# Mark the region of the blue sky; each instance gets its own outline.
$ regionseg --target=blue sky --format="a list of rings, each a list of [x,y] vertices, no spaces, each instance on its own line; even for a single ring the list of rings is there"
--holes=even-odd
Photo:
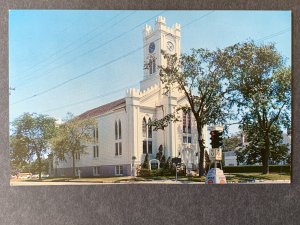
[[[168,11],[164,10],[156,11],[130,11],[68,10],[11,10],[9,14],[9,71],[10,87],[16,89],[11,91],[10,100],[10,122],[25,112],[33,112],[46,114],[58,118],[64,118],[67,112],[71,112],[76,115],[90,109],[123,97],[126,89],[130,87],[137,87],[143,76],[143,42],[142,31],[145,24],[154,25],[156,16],[161,15],[166,17],[167,25],[171,26],[177,22],[182,26],[181,35],[182,53],[188,53],[191,48],[207,48],[213,50],[217,48],[223,48],[232,44],[252,39],[260,43],[274,42],[277,49],[287,60],[287,64],[291,66],[291,11]]]

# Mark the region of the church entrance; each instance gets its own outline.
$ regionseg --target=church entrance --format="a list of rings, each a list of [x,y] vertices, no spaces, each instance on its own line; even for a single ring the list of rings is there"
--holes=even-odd
[[[190,171],[196,170],[196,162],[197,158],[194,149],[190,148],[184,148],[182,151],[182,163],[185,165],[186,169],[186,173],[189,174],[192,172]]]
[[[150,170],[155,170],[160,168],[160,161],[156,159],[153,159],[149,161],[149,164]]]

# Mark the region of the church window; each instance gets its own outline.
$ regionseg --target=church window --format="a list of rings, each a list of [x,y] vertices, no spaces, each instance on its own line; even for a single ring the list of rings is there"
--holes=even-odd
[[[122,142],[119,142],[119,155],[122,155]]]
[[[152,138],[152,126],[150,125],[148,125],[148,138]],[[151,123],[151,119],[149,117],[148,123],[150,124]]]
[[[93,146],[93,154],[94,158],[98,158],[99,156],[99,146],[97,145],[95,146]]]
[[[191,128],[191,112],[190,110],[186,112],[183,112],[183,120],[182,118],[183,126],[183,143],[192,143]]]
[[[152,154],[152,141],[149,141],[148,139],[148,154]]]
[[[116,142],[115,145],[115,156],[119,156],[122,155],[122,142]]]
[[[143,137],[146,137],[147,133],[147,123],[145,117],[143,119],[142,125],[142,129]]]
[[[118,137],[118,128],[117,121],[115,121],[115,138],[117,141]]]
[[[95,127],[93,130],[93,134],[94,142],[97,143],[99,139],[98,127]]]
[[[80,152],[75,152],[75,160],[80,160]]]
[[[154,58],[152,61],[152,72],[155,73],[156,71],[156,62]]]
[[[118,148],[118,143],[115,143],[115,156],[118,156],[118,151],[119,153]]]
[[[190,134],[191,132],[191,114],[190,109],[187,113],[183,112],[183,133],[186,133]]]
[[[156,72],[156,60],[154,59],[150,59],[149,62],[149,73],[152,74]]]
[[[147,154],[147,142],[145,139],[143,142],[143,154]]]
[[[115,168],[115,175],[123,175],[123,166],[121,165],[117,165]]]
[[[123,138],[122,137],[121,132],[121,121],[119,119],[119,139]]]
[[[115,141],[116,139],[115,148],[115,156],[123,155],[122,154],[122,142],[120,140],[122,137],[122,129],[121,120],[117,120],[119,121],[115,121]]]
[[[148,124],[147,123],[146,121],[147,121],[145,117],[144,116],[142,123],[143,142],[143,154],[152,154],[152,126],[150,125],[148,125],[149,124],[151,123],[151,119],[149,117],[148,121]]]

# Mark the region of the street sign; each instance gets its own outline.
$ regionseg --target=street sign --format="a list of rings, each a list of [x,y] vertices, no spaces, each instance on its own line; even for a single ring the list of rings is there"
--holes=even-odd
[[[181,163],[181,158],[175,157],[176,158],[172,158],[172,164],[175,164],[176,166]]]
[[[215,160],[220,160],[218,161],[222,160],[222,150],[220,149],[216,149],[215,158]]]
[[[209,159],[213,161],[217,160],[218,161],[222,160],[222,150],[219,148],[212,148],[214,149],[210,149],[209,158]]]

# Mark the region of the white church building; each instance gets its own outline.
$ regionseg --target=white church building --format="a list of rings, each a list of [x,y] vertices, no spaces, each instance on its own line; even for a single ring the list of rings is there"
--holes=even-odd
[[[97,126],[94,133],[95,141],[86,148],[87,154],[76,155],[76,170],[82,177],[103,176],[136,176],[138,167],[144,160],[147,153],[149,157],[150,163],[156,163],[155,158],[159,148],[163,148],[163,152],[166,158],[181,157],[182,161],[188,170],[197,170],[198,166],[199,148],[197,141],[197,131],[195,121],[190,113],[185,114],[181,112],[179,121],[171,124],[163,130],[154,131],[151,127],[147,125],[149,121],[162,118],[163,116],[173,112],[180,105],[184,106],[188,104],[187,100],[184,95],[175,89],[167,95],[164,94],[163,86],[160,80],[158,66],[167,64],[161,53],[161,50],[174,54],[180,55],[181,51],[181,29],[178,23],[171,27],[166,26],[166,19],[160,15],[156,21],[154,29],[147,24],[144,29],[144,57],[143,61],[149,63],[149,68],[145,70],[141,81],[139,90],[133,88],[126,90],[124,97],[120,99],[87,111],[78,116],[82,118],[92,117],[96,118]],[[72,174],[72,160],[66,157],[66,161],[53,160],[53,175],[60,176],[67,176]],[[205,126],[204,131],[204,140],[206,140],[207,129]]]

